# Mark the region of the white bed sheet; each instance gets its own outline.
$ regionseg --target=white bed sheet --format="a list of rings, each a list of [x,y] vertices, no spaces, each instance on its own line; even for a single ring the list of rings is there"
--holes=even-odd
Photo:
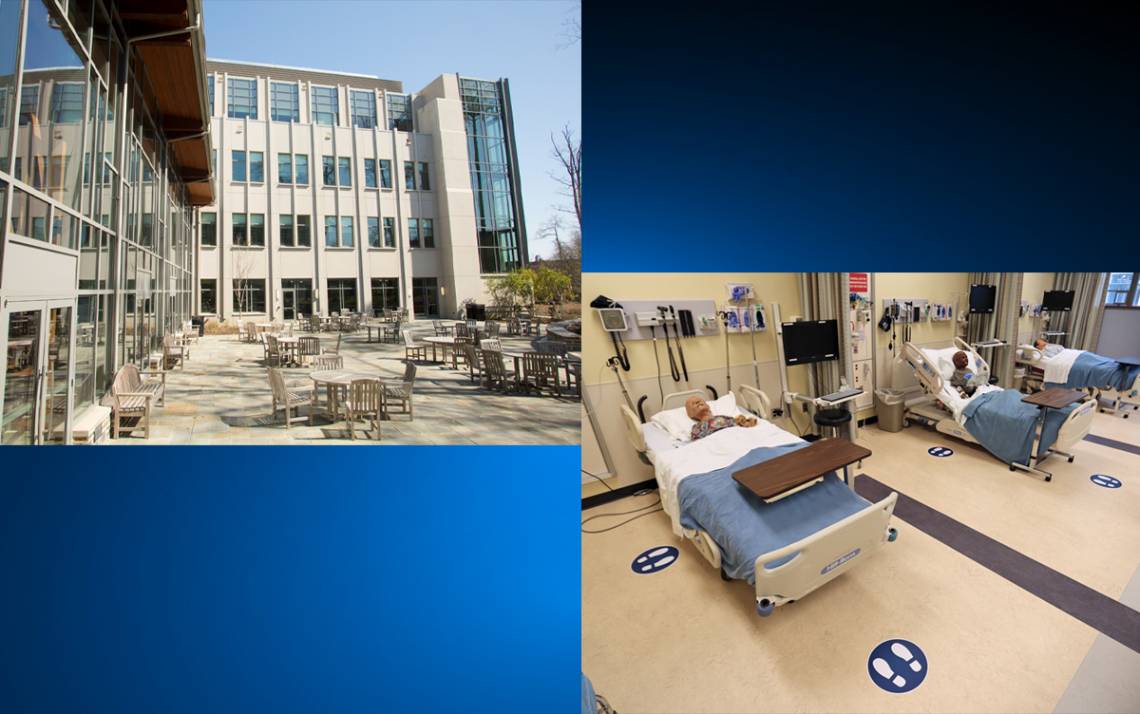
[[[964,419],[962,413],[966,406],[974,399],[988,392],[1001,391],[1000,387],[989,385],[980,385],[971,397],[961,397],[956,388],[952,387],[948,378],[943,378],[942,383],[942,388],[939,394],[935,395],[951,412],[956,422],[964,427]],[[937,367],[939,358],[957,351],[957,348],[919,348],[923,355]],[[972,355],[970,355],[970,369],[977,369]]]
[[[678,537],[683,537],[679,511],[678,488],[681,482],[689,476],[705,473],[728,466],[754,449],[793,444],[803,442],[801,438],[764,420],[759,420],[755,427],[728,427],[696,441],[682,443],[670,440],[671,446],[665,446],[658,436],[649,437],[652,432],[649,427],[668,438],[667,434],[654,425],[643,425],[643,432],[646,436],[646,445],[651,449],[650,458],[653,463],[663,508],[670,518],[673,530]],[[661,450],[654,450],[650,443],[650,437],[663,446]]]

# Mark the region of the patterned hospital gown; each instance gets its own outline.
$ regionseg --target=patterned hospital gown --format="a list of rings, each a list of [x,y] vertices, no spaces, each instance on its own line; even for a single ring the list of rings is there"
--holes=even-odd
[[[697,423],[693,425],[691,432],[691,439],[695,441],[722,429],[736,425],[733,417],[729,416],[718,415]]]

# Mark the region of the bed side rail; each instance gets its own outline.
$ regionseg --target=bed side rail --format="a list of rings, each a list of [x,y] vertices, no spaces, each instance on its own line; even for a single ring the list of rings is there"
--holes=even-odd
[[[908,341],[904,346],[904,359],[912,368],[916,377],[925,389],[930,393],[936,395],[941,394],[943,379],[938,367],[929,360],[918,347]]]
[[[703,400],[707,398],[706,391],[699,389],[690,389],[685,391],[670,393],[665,396],[660,411],[664,411],[670,409],[684,406],[687,399],[693,396],[700,396]]]
[[[619,407],[627,438],[636,451],[643,454],[648,450],[644,438],[641,428],[641,423],[637,415],[626,405],[620,405]]]
[[[755,562],[757,607],[762,608],[766,601],[775,606],[800,598],[862,562],[893,537],[887,530],[898,496],[893,492],[885,498],[797,542],[758,557]],[[792,555],[792,559],[773,568],[765,568],[764,564]]]
[[[1089,434],[1096,409],[1097,403],[1095,399],[1086,398],[1072,410],[1060,428],[1053,450],[1065,452],[1082,440]]]
[[[741,385],[739,388],[741,405],[746,409],[761,419],[768,420],[771,418],[771,403],[766,393],[759,389],[748,385]]]

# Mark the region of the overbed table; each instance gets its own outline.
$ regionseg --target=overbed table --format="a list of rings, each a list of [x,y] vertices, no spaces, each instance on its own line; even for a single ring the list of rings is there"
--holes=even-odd
[[[1035,459],[1035,465],[1039,465],[1043,460],[1044,456],[1048,456],[1048,452],[1043,456],[1041,452],[1042,441],[1041,436],[1044,432],[1046,416],[1049,409],[1062,409],[1076,402],[1080,401],[1086,396],[1084,392],[1074,389],[1059,387],[1054,387],[1045,389],[1023,398],[1022,402],[1038,407],[1039,411],[1038,422],[1038,441]]]
[[[831,438],[813,442],[809,446],[749,467],[733,473],[733,479],[765,501],[772,502],[807,488],[822,480],[829,473],[842,468],[845,483],[854,491],[854,483],[849,474],[849,465],[872,455],[871,451],[846,439]]]

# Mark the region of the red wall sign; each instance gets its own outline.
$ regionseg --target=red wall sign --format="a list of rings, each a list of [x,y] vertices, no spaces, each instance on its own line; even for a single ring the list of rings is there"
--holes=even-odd
[[[869,273],[849,273],[849,288],[851,292],[864,293],[869,292]]]

